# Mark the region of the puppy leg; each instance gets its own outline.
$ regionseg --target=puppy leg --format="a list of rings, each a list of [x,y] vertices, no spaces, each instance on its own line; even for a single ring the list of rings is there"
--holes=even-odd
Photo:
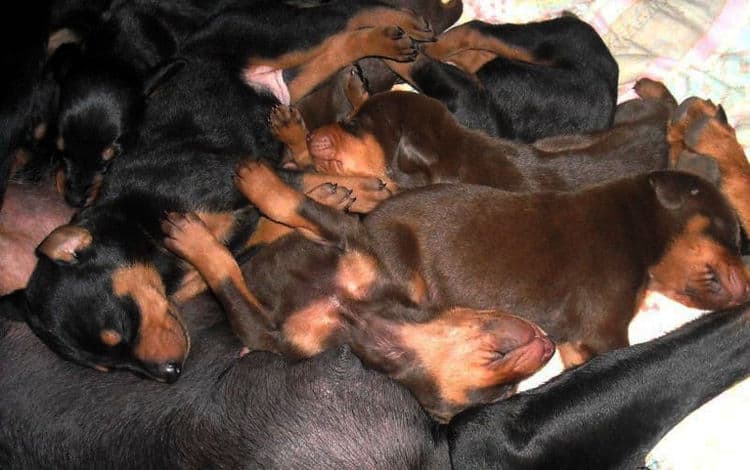
[[[304,235],[316,241],[327,241],[338,243],[349,241],[362,237],[364,232],[358,220],[340,211],[322,204],[286,185],[269,167],[257,162],[250,162],[238,170],[235,183],[239,190],[265,215],[275,221],[297,229]],[[311,194],[316,198],[336,206],[345,207],[352,204],[352,192],[346,188],[335,184],[325,183],[312,188]]]
[[[241,271],[236,261],[226,247],[217,240],[198,216],[192,213],[186,214],[173,214],[168,215],[162,223],[162,229],[165,235],[164,244],[167,248],[190,263],[201,275],[222,304],[233,330],[250,349],[276,351],[276,342],[270,332],[276,328],[271,318],[256,298],[248,289]]]
[[[313,163],[308,151],[306,139],[308,131],[303,118],[299,110],[293,106],[279,105],[272,110],[269,120],[271,131],[276,139],[286,145],[289,156],[294,163],[297,169],[306,169],[312,167]]]

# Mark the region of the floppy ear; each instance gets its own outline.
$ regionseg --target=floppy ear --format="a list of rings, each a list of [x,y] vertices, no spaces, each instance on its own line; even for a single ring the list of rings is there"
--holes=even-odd
[[[53,261],[63,264],[76,264],[79,251],[89,246],[92,242],[93,238],[90,232],[82,227],[71,225],[64,225],[59,227],[49,234],[42,242],[37,249],[37,255],[43,255]]]
[[[25,321],[27,305],[26,303],[25,292],[23,289],[18,289],[6,295],[0,296],[0,316],[13,321]]]
[[[699,176],[709,181],[719,189],[721,186],[721,174],[718,163],[714,158],[692,152],[686,149],[680,153],[677,163],[673,166],[675,170],[688,172]]]
[[[681,189],[669,176],[667,172],[658,172],[649,175],[649,182],[660,204],[667,209],[672,210],[680,209],[684,202],[684,193]]]
[[[424,135],[402,134],[397,145],[395,153],[395,157],[392,165],[399,171],[413,179],[415,183],[427,184],[429,181],[430,167],[438,161],[438,154],[433,147],[434,140]]]
[[[160,86],[177,74],[187,63],[186,59],[177,58],[156,66],[148,78],[144,81],[143,88],[143,92],[144,96],[148,97]]]

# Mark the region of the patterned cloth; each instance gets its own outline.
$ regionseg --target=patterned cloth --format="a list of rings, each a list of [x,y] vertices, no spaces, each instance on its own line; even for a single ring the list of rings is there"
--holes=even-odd
[[[679,102],[692,95],[707,98],[722,104],[748,154],[750,147],[750,60],[750,0],[509,0],[464,0],[464,12],[461,22],[476,18],[495,23],[505,22],[520,23],[556,17],[566,9],[591,24],[603,38],[620,66],[619,101],[635,97],[631,87],[635,80],[644,76],[664,82]],[[749,468],[745,429],[750,419],[750,379],[733,387],[692,414],[669,433],[649,455],[644,463],[649,470],[728,470]],[[630,336],[633,344],[658,336],[701,314],[656,294],[648,294],[631,326]],[[530,387],[559,372],[562,365],[552,361],[542,372],[544,378],[533,377]]]
[[[570,11],[589,23],[599,32],[620,66],[620,101],[635,97],[631,89],[636,79],[645,76],[664,82],[679,102],[692,95],[707,98],[723,105],[745,148],[750,150],[750,100],[745,99],[750,93],[750,0],[563,0],[464,0],[464,12],[461,22],[476,18],[491,22],[527,22],[556,17],[563,11]]]

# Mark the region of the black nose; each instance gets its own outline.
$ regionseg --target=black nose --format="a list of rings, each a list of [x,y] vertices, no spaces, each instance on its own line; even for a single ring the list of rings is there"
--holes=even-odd
[[[168,383],[173,383],[179,378],[181,371],[180,365],[174,362],[169,362],[163,364],[159,366],[158,375],[162,378]]]

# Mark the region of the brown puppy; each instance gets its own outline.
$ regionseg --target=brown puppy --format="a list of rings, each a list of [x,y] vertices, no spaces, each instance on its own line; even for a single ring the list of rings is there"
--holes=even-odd
[[[241,189],[264,214],[281,223],[298,228],[309,237],[324,241],[317,244],[297,234],[284,237],[256,254],[245,267],[243,273],[225,246],[216,240],[198,217],[172,215],[164,223],[165,245],[196,267],[223,305],[233,329],[249,348],[272,351],[294,357],[307,357],[345,342],[370,366],[386,373],[406,385],[429,412],[439,420],[447,421],[457,412],[470,406],[494,401],[507,395],[514,384],[536,371],[551,357],[554,347],[538,327],[527,321],[501,312],[460,308],[438,309],[415,306],[401,286],[393,285],[370,250],[368,238],[359,221],[348,215],[321,205],[286,186],[266,167],[253,163],[240,170],[238,181]],[[326,184],[316,197],[346,204],[349,192]]]
[[[566,365],[582,363],[594,354],[627,345],[627,329],[645,288],[656,290],[695,308],[715,309],[738,304],[750,299],[749,279],[738,252],[739,228],[732,208],[719,191],[703,179],[687,173],[659,171],[623,179],[577,192],[513,194],[492,188],[468,185],[438,185],[406,192],[383,203],[364,220],[376,254],[398,282],[421,287],[422,296],[413,299],[419,303],[511,311],[540,325],[560,346]]]
[[[316,172],[332,175],[369,175],[381,178],[394,188],[405,189],[440,182],[460,182],[486,185],[511,191],[566,190],[647,171],[667,168],[666,122],[677,103],[662,84],[643,79],[635,88],[643,98],[623,104],[619,107],[614,126],[609,130],[580,135],[542,139],[530,145],[494,138],[461,126],[441,103],[423,95],[405,92],[389,92],[376,95],[367,100],[351,118],[341,123],[319,128],[307,136],[308,148]]]

